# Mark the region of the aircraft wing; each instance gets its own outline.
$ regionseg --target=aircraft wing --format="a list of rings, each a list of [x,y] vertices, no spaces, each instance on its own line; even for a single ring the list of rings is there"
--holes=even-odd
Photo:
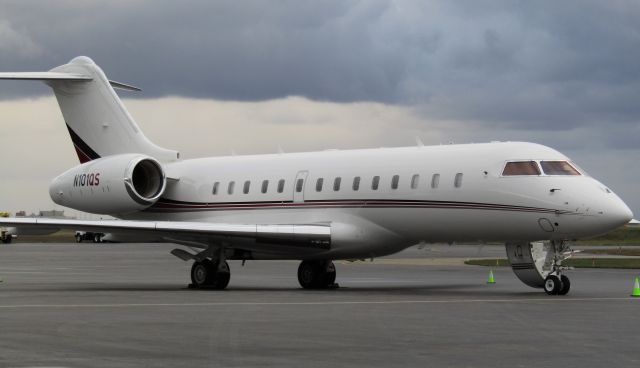
[[[245,224],[163,221],[109,220],[86,220],[35,218],[0,218],[0,226],[9,226],[21,228],[63,229],[109,233],[145,235],[156,238],[173,239],[206,243],[216,242],[239,243],[245,248],[248,243],[253,245],[248,248],[261,248],[259,244],[282,246],[304,247],[318,250],[323,249],[329,249],[331,238],[331,229],[330,224]]]

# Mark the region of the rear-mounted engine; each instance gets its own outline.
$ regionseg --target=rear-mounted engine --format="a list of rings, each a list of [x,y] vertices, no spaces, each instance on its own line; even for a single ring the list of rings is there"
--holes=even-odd
[[[97,159],[75,167],[62,174],[53,180],[50,186],[50,196],[55,203],[82,211],[101,214],[126,214],[144,209],[154,204],[164,192],[166,185],[166,178],[161,164],[156,160],[148,156],[137,154],[123,154]]]

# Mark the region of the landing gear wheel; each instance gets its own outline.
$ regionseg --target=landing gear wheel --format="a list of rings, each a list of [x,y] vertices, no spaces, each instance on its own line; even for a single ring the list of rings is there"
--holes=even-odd
[[[76,234],[75,237],[75,239],[77,243],[81,243],[83,239],[81,234]]]
[[[101,236],[99,234],[95,234],[93,238],[93,242],[96,243],[101,243]]]
[[[225,261],[220,271],[218,264],[208,259],[204,259],[206,260],[194,262],[191,269],[191,277],[192,285],[197,288],[210,288],[220,290],[224,289],[228,286],[230,279],[230,275],[228,263]]]
[[[571,284],[569,279],[567,276],[563,275],[561,275],[560,279],[562,286],[558,293],[558,295],[565,295],[569,292]]]
[[[545,292],[549,295],[558,295],[562,287],[561,279],[554,275],[550,275],[545,278],[544,288]]]
[[[211,280],[212,262],[207,259],[201,261],[197,261],[193,263],[191,270],[191,279],[192,283],[195,287],[200,288],[204,287],[209,284]]]
[[[334,284],[336,277],[335,267],[333,262],[319,261],[302,261],[298,269],[298,280],[301,286],[306,289],[317,289],[329,287]]]
[[[224,265],[221,267],[218,266],[218,264],[211,262],[211,268],[213,277],[207,286],[214,289],[221,290],[225,289],[228,285],[230,280],[230,271],[228,263],[224,260]]]

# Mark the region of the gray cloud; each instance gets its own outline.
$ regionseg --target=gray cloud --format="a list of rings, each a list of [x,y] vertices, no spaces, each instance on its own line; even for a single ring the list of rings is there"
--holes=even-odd
[[[412,1],[284,1],[275,3],[262,1],[196,2],[116,1],[106,5],[95,2],[4,1],[0,7],[0,63],[4,70],[44,69],[68,61],[71,57],[82,54],[91,56],[114,78],[143,86],[147,98],[167,95],[253,101],[297,95],[312,99],[342,102],[370,101],[419,106],[427,117],[481,121],[496,127],[561,130],[602,121],[637,126],[640,114],[640,21],[640,4],[634,1],[592,1],[549,1],[452,1],[434,2]],[[22,87],[0,90],[1,97],[43,93],[44,89]],[[15,42],[2,37],[2,28],[11,30],[14,40],[29,40],[14,52],[7,52]]]
[[[441,139],[459,142],[486,141],[494,139],[536,141],[564,151],[594,174],[621,191],[638,212],[640,194],[634,184],[640,179],[636,159],[640,154],[637,139],[640,127],[640,5],[634,0],[515,1],[511,0],[403,1],[192,1],[184,2],[143,0],[102,2],[5,0],[0,3],[0,71],[46,70],[79,55],[90,55],[111,78],[143,87],[145,93],[125,96],[140,99],[174,96],[206,100],[247,101],[277,100],[289,96],[302,96],[310,100],[337,102],[353,109],[353,102],[377,102],[375,106],[411,108],[413,119],[401,114],[383,121],[401,133],[362,137],[358,130],[328,136],[323,143],[348,147],[407,144],[412,141],[411,133],[421,135],[426,143],[439,143]],[[4,81],[0,85],[0,100],[49,94],[49,90],[41,84]],[[283,108],[266,123],[313,125],[318,121]],[[345,125],[329,113],[327,126]],[[372,119],[361,111],[352,118]],[[0,112],[2,123],[8,123],[6,112]],[[256,115],[254,121],[266,119]]]

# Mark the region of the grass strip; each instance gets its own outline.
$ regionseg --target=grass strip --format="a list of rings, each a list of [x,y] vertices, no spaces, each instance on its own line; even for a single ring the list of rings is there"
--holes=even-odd
[[[565,265],[577,268],[604,268],[627,269],[640,269],[640,258],[573,258],[565,261]],[[465,261],[465,264],[492,267],[503,267],[510,266],[508,259],[471,259]]]

